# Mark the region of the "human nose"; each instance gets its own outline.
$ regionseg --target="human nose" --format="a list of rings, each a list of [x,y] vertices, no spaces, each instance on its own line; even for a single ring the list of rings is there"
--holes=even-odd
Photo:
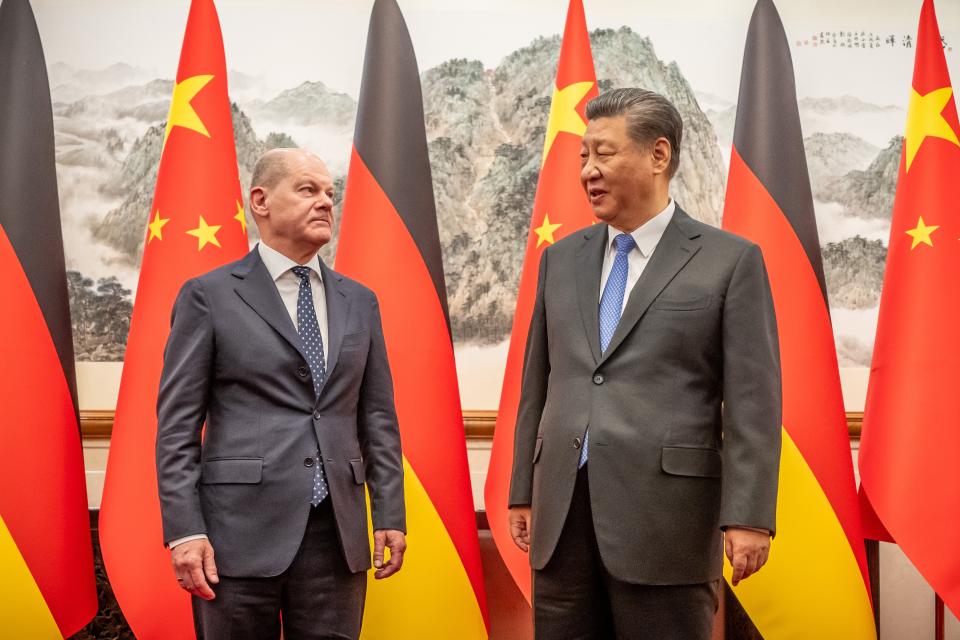
[[[599,177],[599,170],[591,155],[585,158],[582,164],[580,176],[581,180],[584,184],[592,178]]]

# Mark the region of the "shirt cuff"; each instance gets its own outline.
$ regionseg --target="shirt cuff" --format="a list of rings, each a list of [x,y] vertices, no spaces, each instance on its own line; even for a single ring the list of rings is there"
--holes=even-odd
[[[205,534],[196,534],[187,536],[171,541],[167,546],[171,549],[183,543],[199,539],[206,539],[209,537]]]

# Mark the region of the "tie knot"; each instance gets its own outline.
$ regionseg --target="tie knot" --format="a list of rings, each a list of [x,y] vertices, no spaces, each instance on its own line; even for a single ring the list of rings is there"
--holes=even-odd
[[[631,234],[622,233],[614,237],[618,254],[623,253],[627,253],[636,246],[635,240]]]
[[[291,271],[298,277],[302,280],[308,280],[310,271],[310,268],[306,266],[297,266],[291,268]]]

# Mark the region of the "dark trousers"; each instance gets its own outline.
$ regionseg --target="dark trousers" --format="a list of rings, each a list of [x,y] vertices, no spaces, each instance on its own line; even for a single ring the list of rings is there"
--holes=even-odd
[[[586,466],[579,470],[570,508],[554,554],[543,570],[533,571],[534,636],[539,640],[634,639],[665,640],[708,640],[711,636],[714,615],[718,604],[718,583],[669,586],[640,585],[623,582],[610,575],[600,558],[590,506]]]
[[[278,576],[266,578],[239,578],[220,576],[220,583],[212,586],[217,598],[211,601],[193,597],[194,617],[198,640],[271,640],[280,638],[282,620],[284,640],[354,639],[359,637],[366,589],[366,574],[349,572],[339,542],[330,499],[326,498],[317,508],[312,508],[301,545],[291,565]]]

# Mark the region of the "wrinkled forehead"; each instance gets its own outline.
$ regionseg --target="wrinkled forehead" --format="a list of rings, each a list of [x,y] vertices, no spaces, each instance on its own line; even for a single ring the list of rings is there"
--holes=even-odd
[[[602,117],[593,119],[588,121],[583,137],[583,145],[597,144],[601,142],[617,142],[629,140],[627,120],[625,116],[615,116],[613,117]]]

